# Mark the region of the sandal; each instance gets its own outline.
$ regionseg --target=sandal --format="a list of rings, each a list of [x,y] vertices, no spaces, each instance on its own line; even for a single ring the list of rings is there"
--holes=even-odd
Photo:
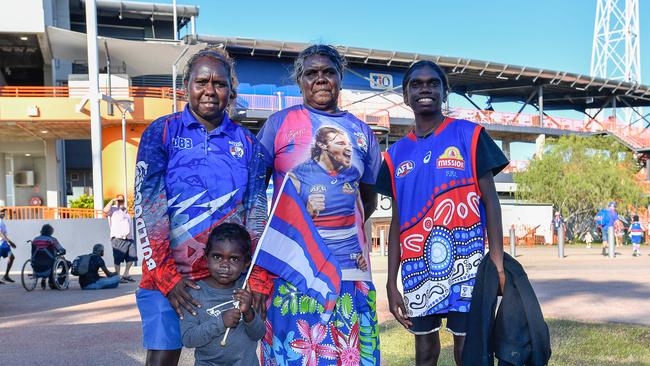
[[[122,279],[127,281],[130,282],[135,282],[135,280],[130,276],[123,276]]]

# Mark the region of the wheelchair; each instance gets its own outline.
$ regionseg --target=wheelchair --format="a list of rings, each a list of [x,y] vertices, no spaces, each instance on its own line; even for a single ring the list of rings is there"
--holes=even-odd
[[[21,282],[26,291],[31,291],[35,289],[38,283],[39,279],[43,280],[47,279],[49,283],[50,288],[62,291],[68,289],[70,278],[70,264],[64,257],[65,252],[53,253],[46,249],[35,249],[32,254],[31,258],[24,263],[21,273]],[[31,240],[26,242],[31,245]]]

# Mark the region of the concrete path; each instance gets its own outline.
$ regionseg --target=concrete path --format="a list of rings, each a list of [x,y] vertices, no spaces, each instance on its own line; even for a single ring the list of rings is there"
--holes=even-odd
[[[135,284],[122,285],[116,289],[96,291],[82,291],[74,280],[69,291],[37,290],[27,293],[19,283],[19,273],[12,276],[18,283],[0,286],[0,364],[5,365],[138,365],[144,363],[145,353],[141,346],[140,321],[134,298]],[[620,249],[621,255],[614,259],[602,257],[599,249],[567,248],[563,259],[557,258],[556,247],[519,248],[517,258],[525,267],[541,302],[545,317],[573,319],[595,322],[620,322],[650,325],[650,251],[644,245],[644,257],[632,258],[630,246]],[[374,280],[378,291],[378,308],[380,323],[393,318],[388,311],[385,293],[386,269],[386,257],[374,256],[372,260]],[[184,350],[180,365],[193,365],[192,351]]]

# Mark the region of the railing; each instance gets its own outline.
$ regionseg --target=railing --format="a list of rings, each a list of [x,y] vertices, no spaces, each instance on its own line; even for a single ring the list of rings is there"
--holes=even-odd
[[[4,208],[8,211],[5,219],[12,220],[46,219],[73,219],[96,218],[103,218],[103,212],[99,210],[76,208],[48,207],[42,206],[8,206]]]
[[[458,108],[454,108],[449,111],[450,116],[475,121],[481,123],[516,126],[543,127],[580,132],[587,132],[608,131],[614,134],[633,147],[650,147],[650,131],[642,128],[630,127],[610,117],[601,121],[564,118],[545,116],[541,122],[539,115],[533,114],[501,112]],[[2,86],[0,90],[0,97],[58,97],[62,98],[73,97],[82,97],[88,94],[88,87],[57,87],[35,86]],[[238,105],[244,108],[261,110],[276,111],[302,103],[302,97],[288,96],[279,93],[274,95],[238,94]],[[137,98],[152,98],[173,99],[173,94],[172,88],[160,87],[135,87],[112,87],[111,91],[114,96]],[[372,112],[366,108],[362,111],[350,111],[368,124],[390,128],[390,117],[386,111]],[[181,90],[176,90],[177,100],[183,100],[185,93]],[[101,93],[107,93],[107,88],[100,87]]]
[[[531,161],[527,160],[511,160],[508,166],[504,168],[502,172],[505,173],[521,172],[525,171],[528,167]]]
[[[2,86],[0,89],[0,97],[59,97],[63,98],[74,97],[82,97],[88,94],[90,88],[84,87],[59,87],[37,86]],[[111,87],[111,93],[115,95],[128,95],[128,97],[141,97],[173,99],[172,88],[140,87]],[[109,89],[105,87],[100,87],[100,92],[107,94]],[[177,94],[179,98],[185,94],[178,89]]]
[[[585,120],[545,116],[542,124],[538,114],[531,114],[489,111],[458,108],[453,108],[448,112],[451,117],[466,119],[473,121],[486,124],[492,124],[529,127],[542,127],[572,131],[577,132],[593,132],[604,131],[611,132],[630,145],[637,148],[650,146],[650,132],[646,129],[638,127],[631,127],[611,117],[601,121],[595,120]]]

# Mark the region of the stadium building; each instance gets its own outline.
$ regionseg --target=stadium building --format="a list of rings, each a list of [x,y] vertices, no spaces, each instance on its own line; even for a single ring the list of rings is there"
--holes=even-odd
[[[0,16],[0,177],[0,206],[11,206],[14,217],[44,217],[55,209],[62,212],[72,198],[94,193],[91,155],[85,5],[84,0],[25,0],[13,3]],[[154,4],[131,1],[96,0],[100,72],[103,184],[103,196],[108,197],[125,192],[132,197],[134,164],[140,135],[146,126],[158,117],[183,108],[182,71],[186,61],[193,53],[209,45],[222,45],[234,56],[240,84],[233,119],[254,131],[259,130],[271,113],[302,102],[302,96],[290,76],[293,59],[307,44],[302,43],[196,34],[199,7],[188,5]],[[383,149],[405,135],[413,125],[413,114],[403,103],[401,88],[403,74],[412,63],[424,59],[434,60],[447,71],[455,98],[446,107],[450,116],[472,120],[483,124],[509,158],[512,144],[536,144],[536,151],[541,152],[545,137],[569,134],[608,134],[644,157],[650,150],[650,135],[643,126],[650,123],[644,119],[638,126],[629,126],[605,114],[610,108],[631,107],[638,108],[650,105],[650,87],[566,72],[469,59],[336,45],[348,61],[339,105],[372,126]],[[516,160],[496,178],[498,190],[504,204],[504,223],[535,224],[522,222],[519,205],[513,203],[512,194],[516,189],[510,173],[526,168],[526,159]],[[373,221],[373,237],[380,238],[387,234],[390,201],[382,197]],[[495,104],[504,102],[519,103],[519,112],[502,112],[480,106],[477,97]],[[550,222],[551,206],[525,207],[530,216],[543,217],[544,227]],[[571,119],[551,116],[555,110],[572,110],[584,113],[585,118]],[[534,108],[535,114],[523,113],[526,106]],[[466,108],[453,105],[455,100],[462,100]]]

